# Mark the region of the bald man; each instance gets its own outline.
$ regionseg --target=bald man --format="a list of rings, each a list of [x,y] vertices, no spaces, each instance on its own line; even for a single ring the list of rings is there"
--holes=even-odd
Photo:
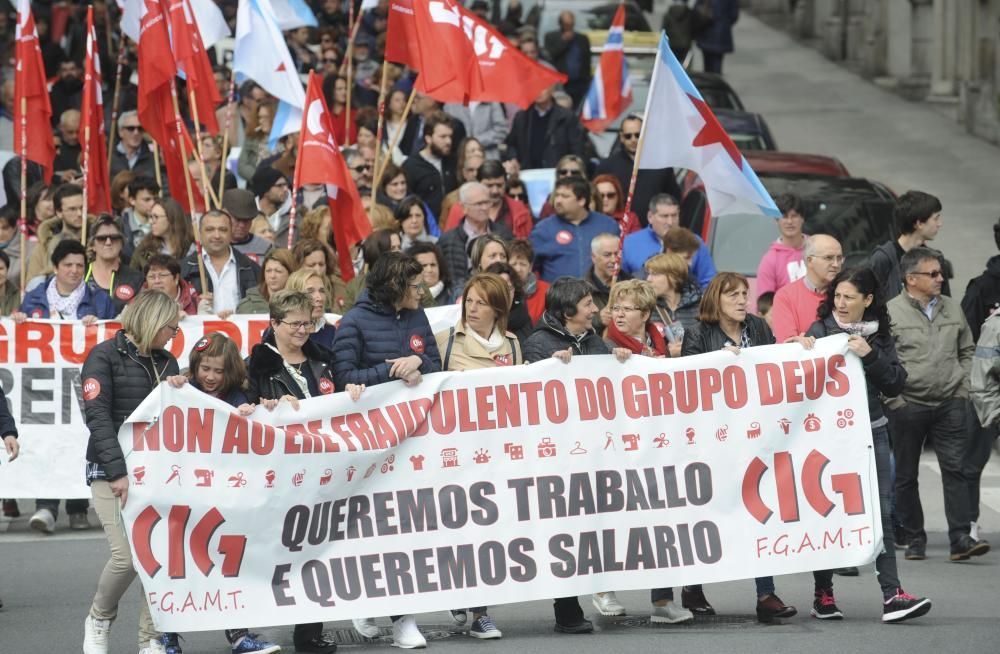
[[[806,276],[783,287],[775,294],[772,311],[773,321],[772,331],[778,343],[784,342],[787,338],[803,335],[817,318],[817,309],[824,298],[829,285],[840,271],[843,265],[844,259],[841,244],[834,238],[827,235],[814,235],[806,239],[804,250],[804,260],[806,267]]]

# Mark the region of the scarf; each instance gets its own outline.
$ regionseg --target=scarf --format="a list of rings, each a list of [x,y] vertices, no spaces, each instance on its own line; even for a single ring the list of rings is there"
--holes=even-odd
[[[537,290],[537,277],[534,272],[529,272],[528,278],[524,281],[524,291],[525,297],[533,297]]]
[[[428,287],[428,289],[435,300],[440,296],[444,289],[444,282],[439,280],[435,285]]]
[[[54,317],[57,313],[62,317],[68,319],[74,319],[78,318],[77,311],[83,299],[86,289],[86,284],[82,283],[67,296],[62,296],[57,289],[55,276],[50,281],[46,291],[46,295],[50,317]]]
[[[487,352],[491,354],[503,347],[505,340],[504,336],[495,327],[490,335],[489,339],[484,339],[474,330],[470,328],[465,332],[482,346]]]
[[[836,323],[840,329],[849,334],[862,336],[866,338],[875,334],[878,330],[879,324],[877,320],[871,321],[867,321],[863,320],[859,322],[851,323],[843,323],[835,316],[833,316]]]
[[[266,343],[267,347],[274,351],[282,360],[285,369],[303,393],[305,399],[311,397],[309,390],[308,382],[304,375],[294,366],[285,361],[279,350],[273,344]],[[305,363],[309,363],[307,358]]]
[[[647,322],[646,327],[647,338],[651,345],[647,345],[620,331],[613,320],[607,327],[607,337],[617,346],[629,349],[632,353],[647,356],[668,356],[667,344],[664,338],[655,326]]]

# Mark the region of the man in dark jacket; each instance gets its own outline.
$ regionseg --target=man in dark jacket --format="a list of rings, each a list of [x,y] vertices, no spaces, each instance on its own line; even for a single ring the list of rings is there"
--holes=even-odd
[[[972,333],[974,341],[978,342],[984,322],[1000,309],[1000,255],[995,255],[988,260],[983,274],[971,280],[968,285],[962,300],[961,305]],[[998,249],[1000,249],[1000,220],[993,226],[994,238]]]
[[[458,226],[442,235],[437,244],[449,269],[452,288],[461,289],[470,276],[470,254],[468,245],[470,240],[482,235],[494,233],[506,240],[514,239],[512,233],[503,222],[493,222],[489,215],[489,190],[480,182],[468,182],[459,189],[459,201],[464,210],[464,215]]]
[[[143,130],[136,111],[124,111],[118,119],[118,142],[112,151],[110,166],[110,176],[112,180],[119,172],[130,170],[137,174],[156,179],[155,161],[154,157],[143,137]]]
[[[244,297],[249,289],[257,285],[261,268],[246,256],[231,246],[231,217],[223,211],[212,210],[202,216],[199,227],[202,246],[205,275],[208,289],[202,288],[196,252],[184,259],[181,265],[181,277],[195,287],[204,302],[212,302],[212,312],[222,318],[226,318],[233,313],[240,300]]]
[[[611,174],[618,178],[624,189],[629,189],[639,137],[642,126],[642,119],[635,115],[631,115],[622,121],[619,133],[619,142],[606,159],[602,160],[597,168],[596,174]],[[647,225],[650,199],[656,195],[665,193],[675,198],[681,197],[680,191],[673,168],[643,169],[638,172],[633,199],[632,210],[638,217],[643,226]]]
[[[435,112],[425,122],[423,136],[424,147],[418,153],[407,158],[402,167],[409,183],[410,190],[424,201],[436,218],[440,215],[442,201],[445,195],[454,190],[458,185],[454,169],[446,163],[452,151],[453,145],[453,130],[451,118],[442,112]]]
[[[572,99],[574,109],[579,107],[591,84],[591,58],[590,43],[588,37],[575,31],[575,17],[571,11],[563,11],[558,18],[559,29],[545,34],[544,45],[549,59],[558,70],[567,75],[568,80],[563,86]]]
[[[703,55],[705,72],[722,74],[722,63],[724,55],[733,52],[734,48],[732,31],[732,27],[739,19],[739,0],[701,0],[699,4],[710,8],[711,21],[708,25],[697,37],[696,42]]]
[[[522,169],[549,168],[555,167],[560,158],[568,154],[584,156],[587,137],[576,115],[571,111],[556,104],[553,99],[553,90],[551,87],[542,91],[532,106],[515,114],[506,142],[508,158],[516,159]]]

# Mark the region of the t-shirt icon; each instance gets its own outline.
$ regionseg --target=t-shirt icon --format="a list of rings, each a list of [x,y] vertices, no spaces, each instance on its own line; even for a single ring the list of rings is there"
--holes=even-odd
[[[408,457],[411,463],[414,471],[421,471],[423,468],[423,464],[425,457],[422,455],[416,455]]]

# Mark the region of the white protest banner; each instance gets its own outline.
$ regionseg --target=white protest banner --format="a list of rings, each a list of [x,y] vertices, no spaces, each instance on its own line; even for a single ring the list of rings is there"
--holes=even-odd
[[[84,478],[86,446],[89,434],[84,418],[80,371],[90,349],[99,342],[113,337],[121,324],[110,320],[86,328],[79,321],[31,320],[19,325],[8,319],[0,319],[0,383],[18,428],[21,451],[18,459],[8,465],[5,457],[0,457],[0,497],[86,498],[91,496]],[[180,322],[181,330],[168,346],[182,368],[186,367],[188,354],[197,340],[210,333],[222,332],[239,344],[245,357],[268,325],[268,316],[235,314],[225,321],[213,316],[188,316]],[[454,305],[425,311],[435,332],[447,329],[458,321],[460,307]],[[328,313],[327,321],[335,325],[341,316]]]
[[[623,365],[610,356],[576,357],[569,365],[552,360],[529,365],[430,375],[414,388],[396,382],[367,389],[356,404],[342,392],[242,418],[228,406],[188,387],[178,390],[161,385],[122,428],[119,436],[129,464],[131,485],[124,515],[138,570],[158,628],[174,631],[220,629],[242,624],[270,625],[409,613],[619,590],[711,582],[865,564],[881,547],[879,505],[862,367],[841,336],[821,340],[811,352],[794,343],[678,359],[631,358]]]

